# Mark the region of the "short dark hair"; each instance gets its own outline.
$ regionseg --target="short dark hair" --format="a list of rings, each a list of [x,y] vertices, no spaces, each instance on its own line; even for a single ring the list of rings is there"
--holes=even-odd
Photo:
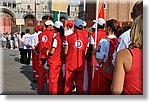
[[[106,22],[106,27],[110,27],[114,33],[116,33],[118,25],[117,26],[118,22],[118,21],[114,19],[112,19],[107,21]]]
[[[23,32],[22,31],[21,36],[22,39],[23,35],[25,35],[25,32]]]
[[[48,25],[45,24],[45,28],[48,28]]]
[[[26,29],[26,33],[30,33],[30,30],[28,29]]]
[[[77,26],[74,27],[78,30],[82,30],[83,28],[83,26],[81,24],[79,27]]]
[[[54,25],[55,30],[57,30],[60,34],[61,37],[65,36],[64,35],[64,31],[65,33],[63,26],[60,26],[60,28],[56,28]]]
[[[104,24],[102,25],[97,24],[98,26],[97,25],[98,29],[104,29],[105,25]]]

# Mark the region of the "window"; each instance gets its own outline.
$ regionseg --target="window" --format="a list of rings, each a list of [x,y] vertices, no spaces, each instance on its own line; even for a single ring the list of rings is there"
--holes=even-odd
[[[70,16],[70,6],[69,4],[67,11],[68,12],[68,16]]]
[[[9,2],[8,5],[8,7],[11,7],[12,4]]]
[[[108,4],[104,3],[104,9],[107,9],[107,5]]]
[[[7,3],[5,2],[3,2],[3,6],[7,6]]]
[[[45,6],[45,9],[47,9],[47,6]]]
[[[13,8],[16,8],[16,4],[14,2],[13,4]]]

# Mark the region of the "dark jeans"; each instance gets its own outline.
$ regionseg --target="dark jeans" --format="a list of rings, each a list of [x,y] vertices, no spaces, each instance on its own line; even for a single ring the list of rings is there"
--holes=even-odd
[[[31,50],[29,49],[24,49],[24,60],[25,64],[29,65],[30,64],[31,56]]]
[[[24,49],[23,48],[19,48],[20,54],[20,63],[25,64],[24,61]]]

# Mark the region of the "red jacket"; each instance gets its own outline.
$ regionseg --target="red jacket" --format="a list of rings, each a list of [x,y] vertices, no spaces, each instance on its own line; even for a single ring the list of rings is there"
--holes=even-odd
[[[59,33],[54,37],[56,38],[52,38],[57,40],[57,47],[56,47],[54,52],[52,56],[51,56],[49,61],[52,65],[53,64],[61,65],[64,60],[65,60],[64,55],[63,41],[64,39],[62,36],[61,38]]]
[[[97,49],[99,41],[103,38],[106,38],[107,37],[106,32],[105,30],[99,29],[98,28],[97,34],[96,47]],[[95,33],[92,33],[92,36],[95,41]]]
[[[66,68],[67,70],[76,71],[84,71],[85,59],[85,51],[87,47],[88,41],[88,37],[86,37],[83,33],[83,31],[79,31],[75,32],[71,35],[66,37],[66,39],[68,43],[68,50],[66,60]]]
[[[54,32],[49,30],[44,30],[41,34],[40,33],[38,37],[39,39],[39,56],[40,60],[42,58],[48,58],[47,54],[46,53],[48,49],[51,49],[53,37],[54,36]]]
[[[85,36],[88,37],[88,31],[87,33],[86,29],[83,29],[82,31]]]

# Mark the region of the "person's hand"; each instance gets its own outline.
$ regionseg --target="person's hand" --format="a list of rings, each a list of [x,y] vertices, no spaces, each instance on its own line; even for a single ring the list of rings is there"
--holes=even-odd
[[[49,55],[49,50],[47,50],[47,52],[46,53],[48,57]]]
[[[33,47],[32,45],[32,49],[35,49],[34,45]]]
[[[30,45],[26,45],[27,49],[28,48],[32,47]]]

